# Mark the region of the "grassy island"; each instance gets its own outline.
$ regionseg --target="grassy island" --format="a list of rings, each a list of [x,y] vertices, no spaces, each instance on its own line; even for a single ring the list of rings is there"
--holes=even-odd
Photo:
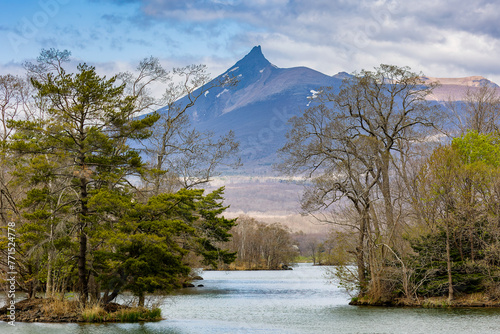
[[[104,305],[97,303],[82,306],[76,301],[39,298],[33,298],[31,299],[26,299],[15,304],[16,322],[35,322],[74,323],[78,322],[91,323],[116,322],[130,322],[153,321],[162,320],[160,308],[131,307],[114,303],[109,303]],[[9,320],[7,307],[0,308],[0,320],[8,322]]]

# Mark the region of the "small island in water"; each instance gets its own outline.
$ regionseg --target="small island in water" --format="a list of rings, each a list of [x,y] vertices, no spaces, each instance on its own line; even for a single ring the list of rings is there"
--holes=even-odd
[[[88,323],[117,322],[132,322],[155,321],[162,320],[161,314],[161,310],[157,308],[134,307],[122,305],[115,303],[109,303],[104,305],[96,304],[83,307],[76,301],[52,299],[52,298],[33,298],[23,300],[15,304],[15,318],[10,316],[10,312],[7,306],[0,308],[0,321],[11,322],[14,318],[16,322],[35,322],[58,323],[75,323],[79,322]]]

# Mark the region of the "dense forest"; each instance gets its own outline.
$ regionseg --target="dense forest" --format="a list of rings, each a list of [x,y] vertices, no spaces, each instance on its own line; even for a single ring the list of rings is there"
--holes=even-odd
[[[308,186],[302,198],[302,210],[323,222],[331,223],[343,237],[332,263],[338,264],[333,274],[354,295],[353,303],[421,305],[426,298],[443,296],[447,305],[473,294],[479,303],[498,303],[500,296],[500,133],[500,99],[496,86],[471,87],[460,102],[435,103],[431,97],[435,85],[424,84],[423,75],[411,72],[409,68],[382,65],[373,71],[363,71],[344,81],[341,87],[325,88],[313,105],[299,117],[294,117],[286,146],[280,151],[283,161],[277,168],[290,175],[305,175]]]

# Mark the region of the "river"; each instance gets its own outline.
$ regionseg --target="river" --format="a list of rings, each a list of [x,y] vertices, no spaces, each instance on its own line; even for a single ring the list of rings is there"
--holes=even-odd
[[[230,334],[237,333],[286,334],[347,333],[400,334],[404,333],[419,334],[437,333],[441,334],[476,333],[487,334],[500,333],[500,309],[423,309],[368,307],[348,306],[349,296],[335,285],[327,283],[324,267],[314,267],[308,264],[302,264],[290,271],[239,271],[235,272],[207,271],[203,273],[204,280],[197,282],[205,287],[185,289],[162,301],[162,314],[166,320],[154,323],[136,324],[36,324],[16,323],[15,328],[0,322],[0,333],[111,334],[117,333],[142,334],[158,333],[175,334]]]

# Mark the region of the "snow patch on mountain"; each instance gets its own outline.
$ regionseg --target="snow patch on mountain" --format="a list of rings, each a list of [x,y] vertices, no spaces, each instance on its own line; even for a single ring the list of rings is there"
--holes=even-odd
[[[225,93],[229,92],[228,89],[224,89],[223,91],[218,94],[217,95],[216,97],[218,98]]]
[[[313,95],[307,96],[307,98],[309,101],[306,106],[309,107],[312,101],[318,97],[318,93],[319,95],[322,91],[323,90],[317,91],[312,89],[311,88],[310,93]]]
[[[310,92],[312,95],[309,97],[307,98],[313,99],[317,98],[318,94],[322,92],[320,91],[316,91],[311,89]]]
[[[235,86],[225,87],[211,87],[209,92],[194,91],[201,95],[191,110],[196,128],[203,130],[209,130],[221,135],[232,129],[240,146],[241,157],[247,172],[269,174],[272,164],[277,160],[276,151],[286,143],[285,135],[289,125],[288,121],[291,117],[300,115],[317,101],[323,87],[333,87],[334,92],[338,92],[344,80],[348,80],[354,76],[342,71],[332,76],[305,67],[279,68],[267,60],[262,53],[260,46],[256,46],[243,58],[238,61],[215,80],[231,76],[237,77],[239,82]],[[439,80],[441,84],[429,99],[447,101],[451,94],[457,100],[464,97],[467,90],[478,90],[490,83],[487,79],[478,76],[456,79],[424,78],[429,81]],[[185,105],[190,102],[186,96],[179,103]]]

